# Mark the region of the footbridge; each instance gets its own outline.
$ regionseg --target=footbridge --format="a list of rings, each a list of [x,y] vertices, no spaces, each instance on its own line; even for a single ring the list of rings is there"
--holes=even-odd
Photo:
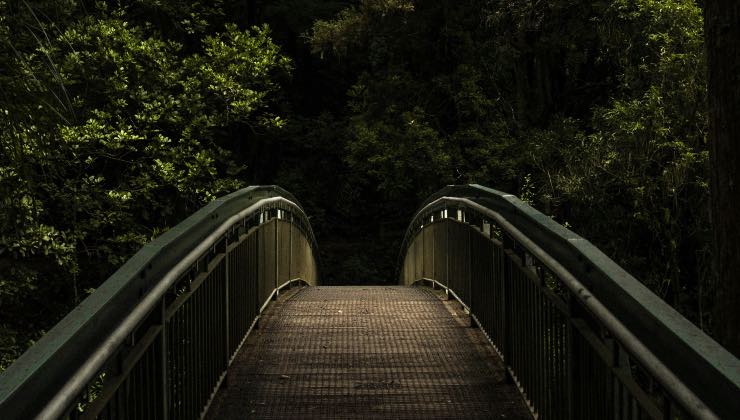
[[[587,241],[511,195],[476,185],[446,187],[426,200],[411,221],[399,252],[397,286],[322,286],[316,241],[304,210],[292,195],[277,186],[249,187],[212,202],[140,250],[133,257],[0,376],[0,419],[129,419],[328,418],[653,419],[740,419],[740,362]]]

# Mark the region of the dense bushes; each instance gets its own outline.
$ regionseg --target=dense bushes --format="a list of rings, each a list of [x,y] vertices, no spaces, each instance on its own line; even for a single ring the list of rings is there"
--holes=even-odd
[[[364,182],[390,202],[409,196],[417,200],[446,183],[478,183],[529,196],[534,205],[589,238],[682,312],[707,328],[705,300],[712,297],[709,258],[705,75],[701,10],[693,0],[653,0],[596,2],[560,0],[545,2],[515,1],[363,1],[332,19],[315,23],[310,37],[315,53],[350,61],[357,76],[348,93],[348,110],[342,117],[349,129],[345,161],[350,169],[365,174]]]
[[[0,195],[3,204],[0,210],[0,334],[3,366],[33,339],[50,326],[146,242],[210,200],[249,183],[243,156],[255,146],[253,132],[282,126],[281,116],[271,111],[278,88],[276,81],[290,70],[290,62],[271,41],[266,26],[241,31],[234,25],[203,21],[199,26],[208,28],[195,45],[184,46],[187,38],[164,38],[158,21],[148,21],[175,10],[163,6],[145,17],[137,13],[137,1],[128,7],[51,2],[44,4],[3,5],[6,24],[17,26],[3,30],[3,96],[0,108]],[[209,13],[193,14],[207,20]],[[189,37],[196,28],[184,30]]]
[[[709,263],[705,72],[701,10],[693,0],[586,1],[470,0],[380,0],[342,1],[296,0],[235,2],[131,1],[98,2],[78,0],[25,2],[0,0],[0,337],[0,368],[10,361],[143,244],[213,198],[246,184],[279,183],[296,194],[308,210],[321,244],[323,279],[328,282],[392,281],[398,241],[420,200],[446,184],[474,182],[522,195],[541,210],[584,235],[703,328],[712,328],[707,314],[713,291]]]

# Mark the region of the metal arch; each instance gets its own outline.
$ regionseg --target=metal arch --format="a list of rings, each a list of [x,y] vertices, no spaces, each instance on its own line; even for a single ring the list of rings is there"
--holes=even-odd
[[[407,251],[419,232],[434,223],[450,220],[451,214],[444,214],[441,219],[433,215],[453,209],[463,209],[463,217],[470,211],[496,221],[514,240],[516,248],[522,246],[529,255],[535,255],[569,287],[572,296],[579,300],[617,337],[630,346],[629,350],[693,418],[730,418],[740,412],[740,404],[736,397],[740,392],[740,361],[720,346],[661,300],[589,242],[555,222],[512,195],[477,185],[462,185],[445,187],[427,199],[415,215],[406,232],[399,255],[399,279],[403,275]],[[474,225],[472,221],[460,221],[455,214],[455,221],[484,231],[482,224]],[[479,309],[472,308],[472,316]]]
[[[308,240],[315,262],[318,256],[315,238],[307,217],[302,208],[291,194],[277,186],[258,186],[243,189],[215,200],[141,249],[95,291],[0,375],[0,412],[13,418],[58,418],[65,415],[83,391],[96,377],[104,365],[137,327],[157,306],[167,291],[181,275],[204,261],[207,266],[209,253],[232,232],[233,227],[257,213],[270,208],[290,209]]]

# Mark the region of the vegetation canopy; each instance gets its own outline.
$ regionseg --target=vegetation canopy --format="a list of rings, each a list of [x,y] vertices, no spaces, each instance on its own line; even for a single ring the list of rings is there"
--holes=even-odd
[[[702,6],[694,0],[485,0],[370,0],[184,1],[0,0],[0,370],[12,361],[140,247],[217,196],[251,184],[280,184],[302,200],[321,245],[322,279],[325,283],[392,282],[397,253],[407,224],[422,199],[447,184],[475,183],[514,193],[595,244],[700,327],[711,333],[716,281],[711,269],[708,166],[706,70]]]

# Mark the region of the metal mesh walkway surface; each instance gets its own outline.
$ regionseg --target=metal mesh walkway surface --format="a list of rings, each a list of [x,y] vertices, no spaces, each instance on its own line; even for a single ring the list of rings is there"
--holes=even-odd
[[[428,419],[478,418],[495,419],[531,419],[530,414],[515,387],[507,383],[502,364],[481,331],[470,327],[470,320],[457,302],[444,300],[431,289],[416,287],[393,287],[375,286],[331,287],[318,286],[294,289],[285,293],[266,310],[258,328],[248,338],[229,371],[225,387],[219,391],[206,417],[213,419],[259,418],[266,419],[299,419],[314,418],[337,419],[364,418]]]

